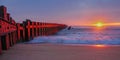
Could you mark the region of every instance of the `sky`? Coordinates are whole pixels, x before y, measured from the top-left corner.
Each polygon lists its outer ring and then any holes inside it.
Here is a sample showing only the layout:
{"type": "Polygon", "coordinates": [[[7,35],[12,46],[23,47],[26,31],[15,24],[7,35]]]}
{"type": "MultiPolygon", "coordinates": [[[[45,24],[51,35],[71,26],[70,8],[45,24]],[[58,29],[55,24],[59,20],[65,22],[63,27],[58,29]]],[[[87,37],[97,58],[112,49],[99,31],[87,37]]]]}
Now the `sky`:
{"type": "Polygon", "coordinates": [[[8,12],[9,12],[16,22],[21,22],[25,20],[26,19],[31,19],[33,21],[45,22],[56,23],[60,23],[70,25],[89,25],[94,23],[97,22],[101,21],[102,22],[111,24],[114,23],[119,23],[120,21],[120,0],[0,0],[0,5],[3,5],[7,7],[8,8],[8,12]]]}

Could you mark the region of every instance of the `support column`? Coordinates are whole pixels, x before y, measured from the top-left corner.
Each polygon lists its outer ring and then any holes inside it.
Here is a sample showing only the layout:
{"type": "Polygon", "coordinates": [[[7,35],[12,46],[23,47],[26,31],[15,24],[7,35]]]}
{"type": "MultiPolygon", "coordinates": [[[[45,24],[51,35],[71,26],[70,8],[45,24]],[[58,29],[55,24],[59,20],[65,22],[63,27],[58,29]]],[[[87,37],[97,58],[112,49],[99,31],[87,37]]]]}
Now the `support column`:
{"type": "Polygon", "coordinates": [[[13,37],[13,33],[11,31],[10,35],[11,37],[11,41],[12,47],[14,45],[13,40],[14,40],[13,37]]]}
{"type": "Polygon", "coordinates": [[[37,25],[35,21],[34,23],[34,35],[36,38],[37,34],[37,25]]]}
{"type": "Polygon", "coordinates": [[[12,32],[13,34],[13,42],[15,45],[15,37],[14,32],[12,32]]]}
{"type": "Polygon", "coordinates": [[[30,40],[30,27],[28,27],[26,33],[26,37],[27,35],[26,40],[30,40]]]}
{"type": "Polygon", "coordinates": [[[9,35],[7,34],[1,37],[2,47],[3,50],[8,50],[10,46],[9,41],[9,35]]]}
{"type": "Polygon", "coordinates": [[[9,38],[9,34],[7,34],[6,37],[6,45],[7,43],[6,48],[8,50],[10,46],[9,41],[10,43],[9,38]]]}
{"type": "Polygon", "coordinates": [[[11,33],[9,33],[9,45],[12,46],[12,40],[11,33]]]}
{"type": "Polygon", "coordinates": [[[0,38],[0,54],[2,54],[2,49],[1,40],[1,36],[0,38]]]}
{"type": "Polygon", "coordinates": [[[23,41],[25,41],[25,30],[23,28],[23,41]]]}
{"type": "Polygon", "coordinates": [[[4,6],[0,6],[0,17],[1,17],[5,20],[7,20],[7,8],[4,6]]]}
{"type": "Polygon", "coordinates": [[[21,24],[17,23],[17,32],[18,42],[20,42],[21,41],[20,36],[20,25],[21,24]]]}
{"type": "Polygon", "coordinates": [[[41,37],[42,35],[42,23],[38,23],[40,24],[39,29],[39,33],[41,37]]]}
{"type": "Polygon", "coordinates": [[[40,31],[39,26],[37,31],[38,31],[37,35],[38,34],[39,37],[41,35],[39,33],[40,33],[39,29],[40,31]]]}
{"type": "Polygon", "coordinates": [[[8,50],[10,46],[9,35],[8,33],[6,37],[7,48],[8,50]]]}
{"type": "Polygon", "coordinates": [[[40,26],[39,30],[40,28],[39,33],[41,37],[42,35],[42,28],[40,26]]]}
{"type": "Polygon", "coordinates": [[[28,41],[31,39],[30,34],[30,27],[31,29],[30,24],[30,20],[26,20],[28,21],[24,22],[25,26],[25,40],[28,41]]]}
{"type": "Polygon", "coordinates": [[[31,29],[32,33],[31,31],[32,34],[32,38],[34,38],[34,23],[32,21],[32,23],[31,27],[32,25],[31,29]]]}
{"type": "Polygon", "coordinates": [[[39,25],[37,21],[36,23],[36,36],[39,36],[38,32],[39,34],[38,30],[38,27],[39,25]]]}
{"type": "Polygon", "coordinates": [[[43,26],[41,29],[42,37],[44,35],[43,26]]]}
{"type": "Polygon", "coordinates": [[[16,35],[17,37],[16,32],[17,31],[13,32],[14,44],[16,44],[16,35]]]}

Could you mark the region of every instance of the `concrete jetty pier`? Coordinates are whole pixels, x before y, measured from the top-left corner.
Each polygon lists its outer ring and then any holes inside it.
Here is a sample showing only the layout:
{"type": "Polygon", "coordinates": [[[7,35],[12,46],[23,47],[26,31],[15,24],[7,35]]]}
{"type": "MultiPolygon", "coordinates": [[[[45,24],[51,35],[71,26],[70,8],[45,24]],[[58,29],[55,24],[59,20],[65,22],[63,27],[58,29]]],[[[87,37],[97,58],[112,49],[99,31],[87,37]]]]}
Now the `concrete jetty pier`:
{"type": "Polygon", "coordinates": [[[7,13],[7,8],[4,6],[0,6],[0,54],[1,54],[3,50],[7,50],[11,47],[18,42],[23,42],[31,40],[35,37],[40,36],[45,36],[52,35],[63,29],[67,27],[67,25],[63,24],[52,23],[40,22],[36,22],[29,19],[26,19],[26,21],[24,21],[21,23],[16,23],[14,19],[11,17],[9,13],[7,13]]]}

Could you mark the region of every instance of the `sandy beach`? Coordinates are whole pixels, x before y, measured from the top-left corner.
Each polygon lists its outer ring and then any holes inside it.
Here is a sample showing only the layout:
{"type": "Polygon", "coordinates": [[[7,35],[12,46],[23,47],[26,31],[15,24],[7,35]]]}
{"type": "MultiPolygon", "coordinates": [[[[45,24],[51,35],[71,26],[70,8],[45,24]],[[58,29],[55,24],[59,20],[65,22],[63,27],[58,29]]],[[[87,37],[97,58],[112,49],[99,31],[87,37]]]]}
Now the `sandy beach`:
{"type": "Polygon", "coordinates": [[[107,46],[103,47],[87,46],[78,46],[68,45],[52,44],[16,44],[16,45],[12,47],[8,50],[7,51],[3,51],[3,53],[4,54],[0,55],[0,60],[120,60],[120,46],[107,46]]]}

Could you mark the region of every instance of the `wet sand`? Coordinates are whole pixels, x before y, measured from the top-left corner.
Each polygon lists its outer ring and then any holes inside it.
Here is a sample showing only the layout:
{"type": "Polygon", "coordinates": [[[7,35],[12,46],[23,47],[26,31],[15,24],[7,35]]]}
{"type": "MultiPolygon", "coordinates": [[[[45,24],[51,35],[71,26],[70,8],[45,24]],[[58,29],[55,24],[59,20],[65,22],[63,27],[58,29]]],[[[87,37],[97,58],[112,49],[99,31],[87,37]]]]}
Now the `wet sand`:
{"type": "Polygon", "coordinates": [[[0,60],[120,60],[120,46],[106,46],[102,47],[88,46],[74,46],[66,45],[50,44],[16,44],[16,45],[12,47],[8,50],[7,51],[3,51],[3,53],[4,54],[0,55],[0,60]]]}

